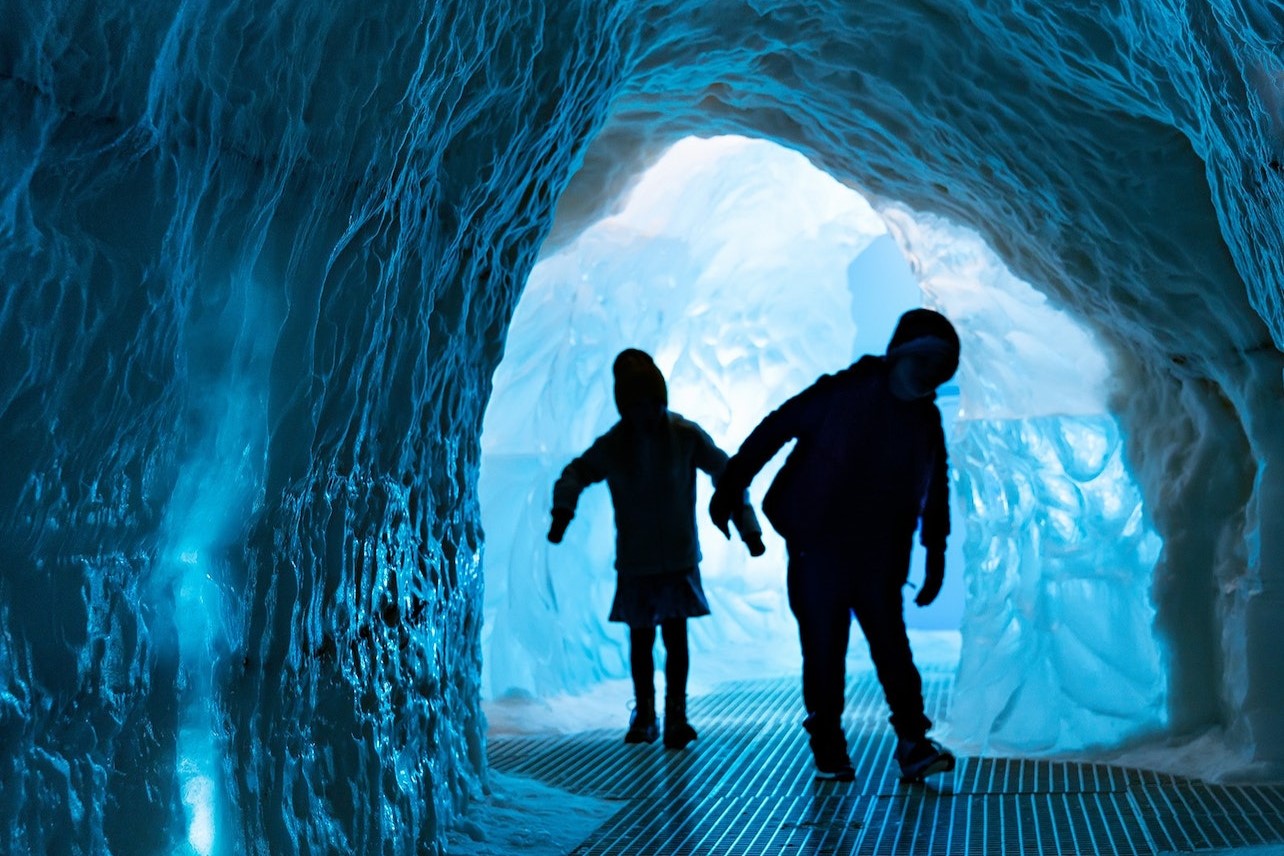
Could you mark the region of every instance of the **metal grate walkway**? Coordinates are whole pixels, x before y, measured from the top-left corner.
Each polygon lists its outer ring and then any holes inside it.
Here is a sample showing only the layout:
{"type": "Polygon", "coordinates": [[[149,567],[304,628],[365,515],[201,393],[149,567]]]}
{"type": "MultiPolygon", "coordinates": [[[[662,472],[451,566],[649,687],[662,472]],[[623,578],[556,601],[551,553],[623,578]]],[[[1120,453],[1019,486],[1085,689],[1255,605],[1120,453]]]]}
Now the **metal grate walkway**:
{"type": "MultiPolygon", "coordinates": [[[[851,784],[815,781],[800,715],[796,680],[741,682],[690,702],[690,718],[702,737],[683,752],[622,744],[622,728],[554,738],[502,738],[489,743],[490,763],[497,771],[530,777],[570,792],[621,802],[621,809],[574,852],[578,856],[599,854],[948,854],[952,856],[1012,856],[1019,854],[1163,854],[1284,842],[1284,786],[1216,786],[1162,774],[1096,764],[993,758],[962,758],[956,771],[920,786],[901,783],[891,760],[893,738],[886,723],[881,691],[871,674],[849,682],[846,723],[856,778],[851,784]]],[[[923,680],[929,716],[941,717],[951,685],[948,675],[926,673],[923,680]]]]}

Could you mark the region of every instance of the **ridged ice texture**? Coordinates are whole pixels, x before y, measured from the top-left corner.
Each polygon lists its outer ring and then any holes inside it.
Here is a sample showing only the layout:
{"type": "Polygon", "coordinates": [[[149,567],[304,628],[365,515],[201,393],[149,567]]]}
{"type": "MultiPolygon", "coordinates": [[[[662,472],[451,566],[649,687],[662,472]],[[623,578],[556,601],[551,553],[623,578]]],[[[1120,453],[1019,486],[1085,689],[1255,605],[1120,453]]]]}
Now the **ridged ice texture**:
{"type": "Polygon", "coordinates": [[[480,707],[481,539],[475,489],[481,416],[508,315],[581,143],[604,115],[629,37],[609,3],[511,9],[479,3],[22,3],[0,5],[0,280],[0,440],[7,462],[0,470],[0,848],[5,853],[338,853],[431,853],[479,785],[484,763],[480,707]]]}
{"type": "Polygon", "coordinates": [[[0,7],[0,342],[0,443],[0,550],[0,848],[18,852],[169,852],[175,844],[253,852],[430,852],[479,779],[477,438],[489,380],[518,291],[558,205],[560,245],[597,217],[667,143],[691,132],[761,135],[795,147],[843,182],[975,228],[1020,276],[1089,326],[1112,352],[1113,408],[1164,549],[1156,568],[1156,610],[1169,672],[1170,728],[1179,733],[1222,724],[1253,759],[1284,762],[1284,653],[1276,639],[1284,607],[1284,441],[1281,151],[1284,147],[1284,16],[1274,0],[1238,3],[889,0],[854,2],[301,3],[5,2],[0,7]]]}
{"type": "Polygon", "coordinates": [[[1165,689],[1153,628],[1154,611],[1147,590],[1160,542],[1147,525],[1137,487],[1125,470],[1122,439],[1114,419],[1107,415],[1062,415],[1020,420],[970,420],[957,422],[952,448],[966,515],[962,522],[968,573],[967,608],[961,630],[964,642],[949,716],[950,736],[956,744],[1005,753],[1068,752],[1117,745],[1123,740],[1157,732],[1163,726],[1165,689]]]}

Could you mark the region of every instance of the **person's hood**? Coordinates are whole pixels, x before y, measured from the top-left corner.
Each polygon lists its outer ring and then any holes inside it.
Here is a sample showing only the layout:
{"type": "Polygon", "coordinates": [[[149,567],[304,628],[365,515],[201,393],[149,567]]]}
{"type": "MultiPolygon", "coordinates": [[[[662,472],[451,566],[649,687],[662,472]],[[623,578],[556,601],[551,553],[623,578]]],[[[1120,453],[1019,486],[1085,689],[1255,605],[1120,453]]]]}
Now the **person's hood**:
{"type": "Polygon", "coordinates": [[[956,330],[951,322],[941,313],[929,309],[919,308],[907,312],[902,315],[887,347],[887,355],[892,357],[894,351],[903,352],[920,346],[943,352],[945,374],[941,382],[949,379],[957,371],[960,351],[960,341],[956,330]]]}
{"type": "Polygon", "coordinates": [[[667,386],[663,376],[649,354],[637,349],[630,348],[623,351],[618,355],[613,365],[614,385],[614,396],[617,407],[622,416],[627,405],[641,402],[655,402],[667,407],[667,386]]]}

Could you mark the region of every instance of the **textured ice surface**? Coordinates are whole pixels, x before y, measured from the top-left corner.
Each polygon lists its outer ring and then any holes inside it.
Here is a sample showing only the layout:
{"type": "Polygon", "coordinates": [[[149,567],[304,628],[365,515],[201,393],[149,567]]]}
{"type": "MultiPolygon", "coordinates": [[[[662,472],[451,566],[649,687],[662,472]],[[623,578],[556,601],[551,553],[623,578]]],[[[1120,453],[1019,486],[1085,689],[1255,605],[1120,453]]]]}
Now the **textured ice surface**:
{"type": "Polygon", "coordinates": [[[1008,752],[1071,751],[1114,744],[1127,737],[1157,729],[1164,719],[1165,688],[1153,629],[1154,611],[1148,591],[1160,541],[1146,525],[1138,489],[1124,468],[1122,439],[1113,417],[1103,416],[1051,416],[1020,420],[968,420],[957,423],[953,446],[966,515],[967,606],[962,627],[963,648],[949,720],[954,742],[1008,752]]]}
{"type": "Polygon", "coordinates": [[[541,240],[562,247],[622,199],[622,191],[669,143],[691,134],[759,136],[792,146],[844,183],[975,229],[1018,276],[1088,327],[1111,355],[1109,401],[1162,546],[1153,597],[1168,681],[1169,732],[1222,728],[1242,758],[1284,763],[1284,650],[1277,642],[1284,606],[1284,357],[1284,175],[1284,27],[1274,5],[1131,0],[1110,4],[920,0],[757,2],[378,3],[235,0],[220,4],[66,0],[3,0],[0,16],[0,473],[0,851],[166,853],[183,846],[229,852],[433,852],[483,776],[480,706],[480,536],[476,492],[481,417],[508,322],[541,240]]]}
{"type": "Polygon", "coordinates": [[[544,785],[533,779],[490,772],[486,793],[469,807],[467,818],[452,831],[447,840],[447,852],[455,856],[510,856],[519,852],[525,856],[564,856],[588,838],[596,828],[620,810],[619,803],[571,793],[544,785]]]}

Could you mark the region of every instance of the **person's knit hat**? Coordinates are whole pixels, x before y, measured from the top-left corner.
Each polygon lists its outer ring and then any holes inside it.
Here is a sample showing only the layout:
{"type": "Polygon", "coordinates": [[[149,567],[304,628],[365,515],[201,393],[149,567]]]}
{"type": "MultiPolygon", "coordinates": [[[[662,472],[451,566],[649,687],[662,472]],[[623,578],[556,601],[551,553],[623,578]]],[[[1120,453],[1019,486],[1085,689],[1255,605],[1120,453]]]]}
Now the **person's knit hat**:
{"type": "Polygon", "coordinates": [[[914,350],[916,340],[932,340],[930,344],[922,342],[934,351],[940,350],[943,376],[939,382],[947,381],[957,371],[961,346],[957,332],[952,323],[942,314],[931,309],[919,308],[908,311],[902,315],[887,347],[889,357],[895,351],[914,350]]]}
{"type": "Polygon", "coordinates": [[[613,363],[614,387],[614,395],[617,408],[622,414],[629,405],[644,402],[652,402],[667,406],[667,386],[663,376],[649,354],[637,349],[632,348],[622,351],[613,363]]]}

